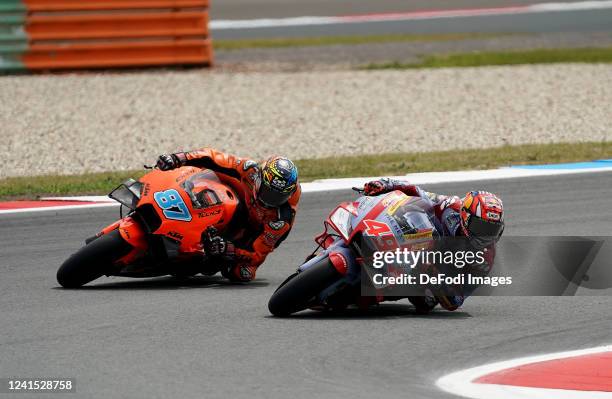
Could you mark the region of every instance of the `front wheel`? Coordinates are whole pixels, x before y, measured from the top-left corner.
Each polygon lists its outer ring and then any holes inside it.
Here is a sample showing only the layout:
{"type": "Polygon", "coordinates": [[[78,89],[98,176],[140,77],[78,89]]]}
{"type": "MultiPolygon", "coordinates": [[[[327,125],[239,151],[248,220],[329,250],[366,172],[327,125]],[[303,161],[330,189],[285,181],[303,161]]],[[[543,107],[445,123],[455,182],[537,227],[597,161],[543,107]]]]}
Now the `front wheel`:
{"type": "Polygon", "coordinates": [[[338,279],[341,275],[334,267],[328,258],[326,257],[313,265],[305,271],[295,274],[284,282],[274,293],[270,299],[268,304],[268,308],[271,313],[276,316],[286,316],[291,314],[308,308],[311,304],[311,300],[323,290],[329,286],[338,279]]]}
{"type": "Polygon", "coordinates": [[[76,253],[72,255],[62,264],[57,273],[57,280],[60,285],[66,288],[77,288],[102,276],[103,275],[111,272],[113,263],[129,253],[132,248],[121,236],[118,230],[114,230],[101,236],[80,249],[76,253]]]}

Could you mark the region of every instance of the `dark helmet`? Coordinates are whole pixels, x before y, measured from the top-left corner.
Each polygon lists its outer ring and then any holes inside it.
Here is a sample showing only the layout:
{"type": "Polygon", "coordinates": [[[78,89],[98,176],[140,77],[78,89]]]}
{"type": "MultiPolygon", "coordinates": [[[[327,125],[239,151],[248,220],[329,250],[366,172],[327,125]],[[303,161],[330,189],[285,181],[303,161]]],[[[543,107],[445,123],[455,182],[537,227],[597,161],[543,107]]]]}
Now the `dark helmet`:
{"type": "Polygon", "coordinates": [[[277,207],[285,203],[297,189],[298,183],[298,172],[297,168],[293,162],[285,157],[274,156],[267,159],[263,164],[261,168],[261,178],[256,193],[256,198],[264,205],[268,207],[277,207]]]}
{"type": "Polygon", "coordinates": [[[493,194],[485,191],[470,191],[462,200],[462,205],[460,214],[461,218],[461,227],[465,236],[467,236],[475,247],[479,248],[483,248],[499,240],[504,230],[504,213],[503,204],[500,198],[493,194]]]}

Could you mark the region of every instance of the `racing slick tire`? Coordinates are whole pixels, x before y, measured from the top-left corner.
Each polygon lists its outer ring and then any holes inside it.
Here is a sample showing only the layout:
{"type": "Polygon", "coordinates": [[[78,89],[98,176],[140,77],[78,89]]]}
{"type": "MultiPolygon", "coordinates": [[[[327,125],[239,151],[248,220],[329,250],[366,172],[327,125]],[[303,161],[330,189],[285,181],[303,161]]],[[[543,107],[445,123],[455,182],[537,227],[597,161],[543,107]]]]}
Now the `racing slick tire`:
{"type": "Polygon", "coordinates": [[[60,285],[65,288],[77,288],[102,276],[111,272],[113,263],[129,253],[132,248],[121,236],[118,230],[115,230],[103,235],[81,248],[67,259],[60,267],[57,272],[57,280],[60,285]]]}
{"type": "Polygon", "coordinates": [[[276,290],[270,299],[268,305],[269,311],[275,316],[283,317],[299,311],[307,309],[311,304],[312,299],[322,291],[338,279],[341,275],[334,267],[327,256],[304,271],[296,273],[283,282],[280,287],[276,290]]]}

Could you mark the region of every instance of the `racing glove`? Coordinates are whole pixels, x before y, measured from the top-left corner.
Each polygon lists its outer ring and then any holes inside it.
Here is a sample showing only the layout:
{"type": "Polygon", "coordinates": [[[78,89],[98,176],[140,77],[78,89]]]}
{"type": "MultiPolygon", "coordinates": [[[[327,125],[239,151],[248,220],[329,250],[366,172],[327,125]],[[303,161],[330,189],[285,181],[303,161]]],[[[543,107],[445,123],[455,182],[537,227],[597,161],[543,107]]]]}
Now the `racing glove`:
{"type": "Polygon", "coordinates": [[[235,246],[231,241],[227,240],[220,236],[215,236],[206,242],[205,251],[206,249],[206,255],[216,257],[223,257],[227,259],[233,259],[235,256],[235,246]]]}
{"type": "Polygon", "coordinates": [[[156,165],[160,170],[165,171],[173,169],[180,167],[185,159],[185,155],[182,153],[177,153],[173,154],[164,154],[160,155],[157,161],[156,165]]]}
{"type": "Polygon", "coordinates": [[[394,185],[393,181],[387,178],[382,178],[382,179],[371,181],[364,185],[364,194],[368,196],[374,196],[382,194],[393,190],[394,185]]]}

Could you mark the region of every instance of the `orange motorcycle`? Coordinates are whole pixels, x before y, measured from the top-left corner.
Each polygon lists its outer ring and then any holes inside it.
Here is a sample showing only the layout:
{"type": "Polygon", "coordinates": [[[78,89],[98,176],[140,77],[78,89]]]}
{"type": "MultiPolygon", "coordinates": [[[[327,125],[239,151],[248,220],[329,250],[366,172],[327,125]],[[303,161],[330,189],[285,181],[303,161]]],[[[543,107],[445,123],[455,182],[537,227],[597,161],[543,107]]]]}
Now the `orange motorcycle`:
{"type": "Polygon", "coordinates": [[[86,244],[62,264],[57,273],[57,280],[63,287],[72,288],[79,287],[102,276],[151,277],[166,275],[189,276],[199,273],[210,275],[217,273],[224,267],[221,259],[206,258],[204,249],[206,241],[216,234],[222,234],[230,230],[233,220],[238,219],[241,206],[239,198],[234,189],[218,175],[210,170],[187,166],[168,171],[153,170],[138,180],[129,179],[110,193],[109,197],[121,203],[121,219],[105,228],[95,236],[86,240],[86,244]],[[127,216],[122,215],[127,208],[127,216]]]}

